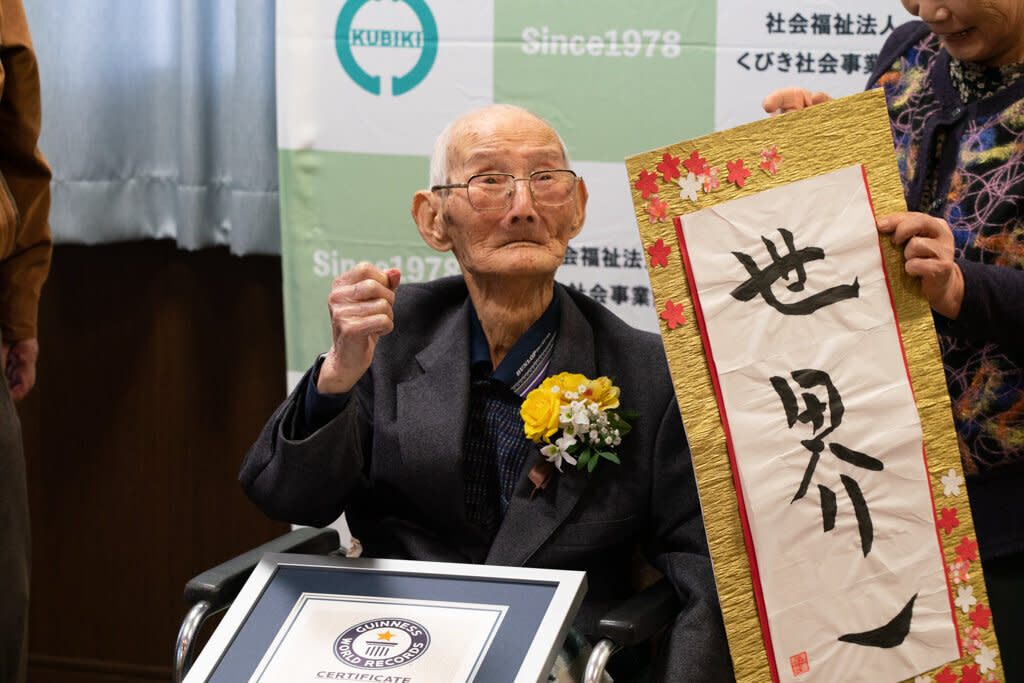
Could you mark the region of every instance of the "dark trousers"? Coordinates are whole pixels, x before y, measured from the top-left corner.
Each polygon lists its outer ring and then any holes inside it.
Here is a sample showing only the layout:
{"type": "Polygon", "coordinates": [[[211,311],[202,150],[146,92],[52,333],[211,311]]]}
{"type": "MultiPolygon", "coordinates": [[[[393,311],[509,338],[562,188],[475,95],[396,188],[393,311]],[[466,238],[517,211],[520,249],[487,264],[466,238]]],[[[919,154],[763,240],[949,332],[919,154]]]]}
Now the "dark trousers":
{"type": "Polygon", "coordinates": [[[28,608],[30,565],[30,533],[25,461],[23,451],[20,423],[5,380],[0,376],[0,683],[23,683],[26,675],[28,608]]]}
{"type": "Polygon", "coordinates": [[[1019,552],[1011,555],[983,560],[983,569],[1001,658],[1003,666],[1005,683],[1024,683],[1024,552],[1019,552]]]}

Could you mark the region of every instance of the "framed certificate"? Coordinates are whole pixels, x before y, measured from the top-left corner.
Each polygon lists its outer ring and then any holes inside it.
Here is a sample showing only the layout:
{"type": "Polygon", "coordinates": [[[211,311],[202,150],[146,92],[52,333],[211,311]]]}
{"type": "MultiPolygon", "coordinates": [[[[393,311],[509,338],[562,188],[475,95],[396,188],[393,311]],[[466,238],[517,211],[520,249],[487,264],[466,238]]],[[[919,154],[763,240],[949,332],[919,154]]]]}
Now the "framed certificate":
{"type": "Polygon", "coordinates": [[[478,565],[277,554],[267,554],[258,565],[186,677],[186,683],[251,681],[262,683],[318,681],[372,681],[376,683],[427,683],[433,681],[545,681],[587,588],[584,572],[478,565]]]}

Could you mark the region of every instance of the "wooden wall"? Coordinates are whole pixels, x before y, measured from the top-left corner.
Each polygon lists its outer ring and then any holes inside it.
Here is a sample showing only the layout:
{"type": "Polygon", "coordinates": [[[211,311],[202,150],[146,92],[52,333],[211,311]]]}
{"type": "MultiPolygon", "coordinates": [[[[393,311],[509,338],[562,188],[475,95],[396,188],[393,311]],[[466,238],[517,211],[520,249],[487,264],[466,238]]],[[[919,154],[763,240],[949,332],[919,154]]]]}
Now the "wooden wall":
{"type": "Polygon", "coordinates": [[[184,582],[202,570],[288,530],[286,526],[266,519],[245,497],[235,479],[241,458],[286,390],[280,259],[275,257],[232,257],[225,248],[186,253],[168,242],[148,241],[113,245],[57,247],[40,310],[40,355],[37,386],[19,405],[24,435],[33,531],[33,558],[29,680],[33,683],[170,680],[175,636],[186,610],[181,597],[184,582]]]}

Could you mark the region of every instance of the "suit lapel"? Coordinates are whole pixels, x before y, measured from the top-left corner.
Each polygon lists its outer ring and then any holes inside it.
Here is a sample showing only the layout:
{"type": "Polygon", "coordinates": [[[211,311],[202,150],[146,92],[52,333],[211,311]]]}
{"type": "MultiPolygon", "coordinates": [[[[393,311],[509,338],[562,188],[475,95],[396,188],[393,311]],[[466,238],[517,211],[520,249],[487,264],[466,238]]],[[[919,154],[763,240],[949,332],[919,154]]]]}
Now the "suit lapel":
{"type": "MultiPolygon", "coordinates": [[[[533,487],[527,476],[530,469],[543,459],[538,446],[533,446],[520,474],[515,493],[487,556],[487,564],[514,566],[525,565],[530,558],[569,516],[589,482],[588,474],[576,470],[574,466],[564,465],[561,473],[556,470],[546,488],[540,491],[530,500],[533,487]]],[[[549,367],[549,375],[565,372],[576,372],[593,379],[596,373],[596,362],[592,330],[567,291],[556,284],[560,291],[562,309],[559,333],[549,367]]]]}
{"type": "Polygon", "coordinates": [[[397,428],[404,475],[417,483],[425,504],[431,508],[442,508],[437,515],[444,519],[459,520],[459,527],[465,526],[463,441],[468,415],[469,391],[469,329],[466,305],[462,305],[439,325],[431,343],[410,361],[418,364],[422,372],[397,386],[396,399],[397,428]]]}

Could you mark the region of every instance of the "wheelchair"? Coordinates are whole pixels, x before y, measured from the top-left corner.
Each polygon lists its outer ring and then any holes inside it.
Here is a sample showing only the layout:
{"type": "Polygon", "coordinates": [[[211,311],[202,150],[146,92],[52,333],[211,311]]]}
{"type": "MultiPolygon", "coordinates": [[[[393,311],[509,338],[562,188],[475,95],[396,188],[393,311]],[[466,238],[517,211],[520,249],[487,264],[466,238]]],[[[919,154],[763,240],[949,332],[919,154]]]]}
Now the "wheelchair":
{"type": "MultiPolygon", "coordinates": [[[[299,528],[201,573],[186,583],[183,599],[190,608],[180,627],[174,653],[173,682],[182,683],[193,661],[195,642],[202,626],[210,617],[228,608],[265,553],[292,553],[345,556],[345,552],[340,543],[338,532],[334,529],[299,528]]],[[[600,683],[610,656],[621,649],[640,644],[650,639],[675,618],[681,607],[674,590],[664,577],[610,609],[599,622],[598,631],[600,639],[593,647],[581,680],[587,683],[600,683]]]]}

